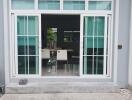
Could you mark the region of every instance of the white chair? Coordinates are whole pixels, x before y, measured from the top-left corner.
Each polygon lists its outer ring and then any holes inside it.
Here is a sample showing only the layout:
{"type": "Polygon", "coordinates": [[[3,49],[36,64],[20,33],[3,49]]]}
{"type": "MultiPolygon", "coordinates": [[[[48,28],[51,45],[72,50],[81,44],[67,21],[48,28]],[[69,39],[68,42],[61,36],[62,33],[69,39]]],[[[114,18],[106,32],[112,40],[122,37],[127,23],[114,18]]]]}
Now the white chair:
{"type": "MultiPolygon", "coordinates": [[[[48,49],[42,49],[42,59],[49,60],[48,63],[50,60],[50,50],[48,49]]],[[[52,68],[49,68],[48,72],[51,72],[52,68]]]]}
{"type": "Polygon", "coordinates": [[[48,49],[42,49],[42,59],[50,59],[50,50],[48,49]]]}
{"type": "MultiPolygon", "coordinates": [[[[57,61],[66,61],[68,66],[68,56],[67,56],[67,50],[57,50],[57,57],[56,60],[58,60],[56,61],[56,66],[57,66],[57,61]]],[[[65,69],[67,68],[65,67],[65,69]]],[[[56,68],[58,68],[56,67],[56,68]]],[[[57,69],[56,70],[57,71],[57,69]]],[[[65,71],[66,71],[66,70],[65,71]]]]}

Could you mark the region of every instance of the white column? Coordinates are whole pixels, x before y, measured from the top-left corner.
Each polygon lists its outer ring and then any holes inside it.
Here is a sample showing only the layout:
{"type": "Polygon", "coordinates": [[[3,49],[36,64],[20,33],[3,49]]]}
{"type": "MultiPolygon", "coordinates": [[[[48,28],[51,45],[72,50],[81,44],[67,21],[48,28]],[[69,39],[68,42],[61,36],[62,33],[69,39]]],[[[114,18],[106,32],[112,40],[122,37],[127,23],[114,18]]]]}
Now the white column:
{"type": "Polygon", "coordinates": [[[65,1],[61,0],[60,1],[60,10],[63,10],[63,2],[65,1]]]}
{"type": "Polygon", "coordinates": [[[132,1],[131,3],[131,11],[130,24],[130,34],[129,32],[130,36],[129,49],[129,70],[128,68],[129,71],[128,76],[128,80],[129,84],[131,87],[132,89],[132,1]]]}

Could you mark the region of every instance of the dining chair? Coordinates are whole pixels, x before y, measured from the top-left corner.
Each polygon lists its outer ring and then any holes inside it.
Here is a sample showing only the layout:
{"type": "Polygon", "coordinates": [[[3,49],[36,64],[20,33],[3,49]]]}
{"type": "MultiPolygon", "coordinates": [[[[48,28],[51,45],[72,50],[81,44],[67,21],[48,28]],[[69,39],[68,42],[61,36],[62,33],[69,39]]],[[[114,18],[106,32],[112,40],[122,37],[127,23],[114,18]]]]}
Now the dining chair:
{"type": "Polygon", "coordinates": [[[42,59],[50,59],[50,50],[48,49],[42,49],[42,59]]]}
{"type": "Polygon", "coordinates": [[[49,66],[49,68],[48,72],[51,72],[52,68],[50,56],[50,49],[42,49],[42,53],[41,56],[42,54],[42,59],[45,60],[49,60],[46,62],[46,66],[49,66]]]}
{"type": "MultiPolygon", "coordinates": [[[[57,66],[58,63],[57,62],[59,61],[66,61],[68,66],[68,53],[67,53],[67,50],[57,50],[56,66],[57,66]]],[[[66,66],[65,66],[65,72],[66,72],[66,66]]],[[[57,67],[56,67],[57,68],[57,67]]],[[[56,69],[57,70],[57,69],[56,69]]]]}

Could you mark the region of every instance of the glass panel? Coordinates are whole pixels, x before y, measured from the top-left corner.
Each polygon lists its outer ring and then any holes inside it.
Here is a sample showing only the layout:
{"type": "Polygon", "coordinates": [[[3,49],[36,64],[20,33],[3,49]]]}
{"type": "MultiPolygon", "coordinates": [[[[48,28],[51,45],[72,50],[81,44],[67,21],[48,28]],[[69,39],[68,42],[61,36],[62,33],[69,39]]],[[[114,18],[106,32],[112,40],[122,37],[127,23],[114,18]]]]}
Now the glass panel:
{"type": "Polygon", "coordinates": [[[85,10],[85,1],[64,1],[64,3],[63,7],[64,5],[63,9],[66,10],[85,10]]]}
{"type": "Polygon", "coordinates": [[[17,37],[18,53],[18,74],[38,74],[39,66],[39,36],[36,36],[36,34],[38,34],[38,17],[34,16],[18,16],[17,19],[17,31],[18,35],[17,37]],[[28,24],[28,28],[27,30],[27,26],[28,24]],[[31,36],[31,35],[35,35],[35,36],[31,36]],[[27,19],[28,17],[28,21],[27,19]],[[27,33],[28,31],[28,35],[27,33]],[[21,55],[23,56],[20,56],[21,55]]]}
{"type": "Polygon", "coordinates": [[[105,17],[99,17],[91,16],[89,17],[84,17],[84,56],[86,56],[82,59],[84,59],[84,67],[83,65],[84,69],[84,71],[83,69],[84,74],[103,74],[103,68],[104,64],[103,66],[104,60],[104,33],[105,25],[104,27],[105,23],[105,17]]]}
{"type": "Polygon", "coordinates": [[[28,57],[26,56],[18,56],[18,74],[28,74],[28,57]]]}
{"type": "Polygon", "coordinates": [[[39,44],[38,37],[34,37],[30,36],[29,38],[28,36],[29,44],[29,55],[38,55],[39,53],[39,44]]]}
{"type": "Polygon", "coordinates": [[[94,74],[103,74],[103,61],[104,63],[103,59],[104,60],[103,57],[104,56],[95,56],[94,59],[94,74]]]}
{"type": "Polygon", "coordinates": [[[84,55],[93,55],[93,37],[86,37],[88,38],[84,38],[84,55]]]}
{"type": "Polygon", "coordinates": [[[37,56],[29,56],[29,74],[38,74],[39,70],[39,57],[37,56]]]}
{"type": "Polygon", "coordinates": [[[83,70],[84,68],[83,73],[86,74],[103,74],[103,61],[104,63],[103,59],[104,61],[103,56],[86,56],[82,59],[84,59],[83,65],[84,63],[84,67],[83,70]],[[93,61],[93,59],[94,59],[94,60],[93,61]]]}
{"type": "Polygon", "coordinates": [[[104,21],[105,23],[105,17],[95,17],[95,36],[104,36],[104,31],[105,25],[104,21]]]}
{"type": "Polygon", "coordinates": [[[91,10],[111,10],[111,1],[89,1],[88,9],[91,10]]]}
{"type": "Polygon", "coordinates": [[[12,9],[34,9],[34,0],[12,0],[12,9]]]}
{"type": "Polygon", "coordinates": [[[92,72],[93,68],[92,70],[93,64],[93,56],[86,56],[83,58],[84,60],[83,64],[84,66],[83,70],[84,68],[83,73],[86,74],[92,74],[92,72]]]}
{"type": "Polygon", "coordinates": [[[17,40],[18,42],[18,55],[26,55],[28,51],[27,48],[27,37],[25,36],[18,36],[17,40]]]}
{"type": "Polygon", "coordinates": [[[25,16],[18,16],[17,19],[17,34],[20,35],[26,35],[27,33],[27,17],[25,16]]]}
{"type": "Polygon", "coordinates": [[[85,36],[93,36],[94,23],[94,17],[85,17],[85,23],[84,21],[85,25],[85,34],[84,32],[85,36]]]}
{"type": "Polygon", "coordinates": [[[101,38],[98,37],[94,38],[94,55],[103,55],[104,53],[104,38],[103,37],[101,38]]]}
{"type": "Polygon", "coordinates": [[[38,33],[38,17],[33,16],[29,16],[28,19],[28,35],[37,35],[38,33]]]}
{"type": "Polygon", "coordinates": [[[60,8],[60,1],[56,0],[57,1],[53,0],[39,0],[39,9],[52,10],[59,10],[60,8]]]}

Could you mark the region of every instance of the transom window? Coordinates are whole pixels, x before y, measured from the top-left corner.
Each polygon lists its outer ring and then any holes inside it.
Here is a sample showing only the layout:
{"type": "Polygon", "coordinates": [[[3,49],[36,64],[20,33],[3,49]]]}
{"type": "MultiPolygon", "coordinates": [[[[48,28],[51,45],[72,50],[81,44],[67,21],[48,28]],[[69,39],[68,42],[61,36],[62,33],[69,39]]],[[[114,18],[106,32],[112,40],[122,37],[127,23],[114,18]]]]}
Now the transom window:
{"type": "Polygon", "coordinates": [[[38,0],[38,5],[39,9],[50,10],[59,10],[60,8],[60,1],[58,0],[38,0]]]}
{"type": "Polygon", "coordinates": [[[106,1],[104,0],[103,1],[99,0],[61,0],[63,1],[59,0],[11,0],[11,7],[14,11],[16,9],[31,10],[35,9],[42,10],[107,10],[109,11],[113,9],[111,9],[112,7],[112,0],[108,0],[110,1],[106,0],[106,1]]]}
{"type": "Polygon", "coordinates": [[[12,3],[12,9],[34,9],[34,0],[12,0],[11,5],[12,3]]]}
{"type": "Polygon", "coordinates": [[[64,0],[64,2],[63,9],[66,10],[85,10],[85,1],[70,1],[64,0]]]}

